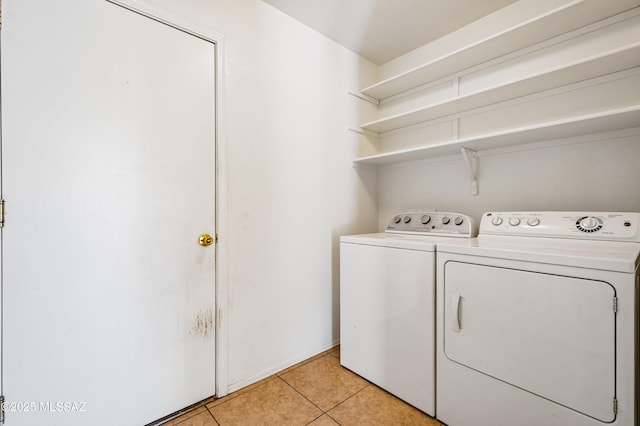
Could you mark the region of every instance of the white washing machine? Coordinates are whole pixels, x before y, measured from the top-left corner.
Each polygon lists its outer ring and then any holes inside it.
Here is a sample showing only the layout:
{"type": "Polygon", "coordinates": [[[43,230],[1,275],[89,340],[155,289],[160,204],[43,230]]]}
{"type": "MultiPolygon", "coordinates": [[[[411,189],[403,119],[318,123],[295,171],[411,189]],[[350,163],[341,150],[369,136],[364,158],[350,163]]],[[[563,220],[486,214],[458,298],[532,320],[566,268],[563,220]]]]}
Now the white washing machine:
{"type": "Polygon", "coordinates": [[[638,426],[639,289],[640,213],[521,212],[494,213],[483,214],[478,238],[466,246],[438,244],[437,268],[437,417],[449,426],[605,426],[638,426]]]}
{"type": "Polygon", "coordinates": [[[477,233],[473,220],[462,214],[437,212],[402,213],[392,218],[384,233],[344,236],[340,240],[340,304],[341,364],[356,373],[428,414],[435,415],[435,252],[437,243],[448,240],[467,241],[477,233]]]}

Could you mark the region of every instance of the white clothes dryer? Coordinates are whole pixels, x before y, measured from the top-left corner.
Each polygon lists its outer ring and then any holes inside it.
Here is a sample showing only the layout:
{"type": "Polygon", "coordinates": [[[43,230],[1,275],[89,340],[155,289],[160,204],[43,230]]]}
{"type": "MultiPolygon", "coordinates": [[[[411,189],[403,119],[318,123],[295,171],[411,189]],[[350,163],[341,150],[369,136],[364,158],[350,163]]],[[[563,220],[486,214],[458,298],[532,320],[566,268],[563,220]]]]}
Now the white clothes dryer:
{"type": "Polygon", "coordinates": [[[481,223],[479,237],[466,246],[439,244],[437,266],[437,417],[449,426],[489,425],[494,426],[638,426],[639,293],[640,213],[518,212],[484,213],[481,223]]]}
{"type": "Polygon", "coordinates": [[[341,364],[356,373],[428,414],[435,416],[435,253],[438,242],[452,240],[465,243],[477,233],[473,219],[462,214],[437,212],[402,213],[391,219],[384,233],[344,236],[340,240],[340,300],[341,364]]]}

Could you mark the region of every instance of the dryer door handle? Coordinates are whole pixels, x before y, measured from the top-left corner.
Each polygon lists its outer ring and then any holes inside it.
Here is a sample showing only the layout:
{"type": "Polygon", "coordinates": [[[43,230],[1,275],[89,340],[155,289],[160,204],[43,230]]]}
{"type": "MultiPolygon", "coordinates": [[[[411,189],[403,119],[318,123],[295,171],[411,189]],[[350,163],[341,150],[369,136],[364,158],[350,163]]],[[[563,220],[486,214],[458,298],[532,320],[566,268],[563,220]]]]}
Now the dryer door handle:
{"type": "Polygon", "coordinates": [[[461,331],[460,313],[461,303],[461,296],[458,292],[452,295],[451,306],[451,311],[453,319],[453,330],[457,332],[461,331]]]}

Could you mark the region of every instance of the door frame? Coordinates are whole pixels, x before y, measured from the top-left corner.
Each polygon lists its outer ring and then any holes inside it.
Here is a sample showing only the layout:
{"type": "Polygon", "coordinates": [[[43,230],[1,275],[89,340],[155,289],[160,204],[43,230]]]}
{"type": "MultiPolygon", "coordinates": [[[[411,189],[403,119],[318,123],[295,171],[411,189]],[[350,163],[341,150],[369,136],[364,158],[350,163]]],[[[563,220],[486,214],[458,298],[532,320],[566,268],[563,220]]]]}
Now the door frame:
{"type": "Polygon", "coordinates": [[[216,184],[215,205],[216,215],[215,219],[216,245],[215,259],[216,264],[215,277],[215,322],[216,326],[215,337],[216,344],[215,353],[215,390],[217,398],[229,394],[228,371],[228,329],[226,317],[228,302],[228,281],[227,252],[228,197],[226,143],[224,127],[224,107],[225,43],[224,36],[171,10],[152,5],[143,0],[104,0],[150,18],[176,29],[213,43],[215,47],[215,158],[216,184]]]}

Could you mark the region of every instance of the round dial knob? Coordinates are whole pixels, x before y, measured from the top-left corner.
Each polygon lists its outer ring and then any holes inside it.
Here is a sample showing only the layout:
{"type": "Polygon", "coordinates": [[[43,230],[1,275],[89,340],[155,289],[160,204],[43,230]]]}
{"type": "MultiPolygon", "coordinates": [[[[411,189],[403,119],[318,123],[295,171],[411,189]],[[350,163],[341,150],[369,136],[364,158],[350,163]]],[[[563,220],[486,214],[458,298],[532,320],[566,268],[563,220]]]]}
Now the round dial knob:
{"type": "Polygon", "coordinates": [[[404,219],[404,223],[407,224],[411,221],[411,217],[409,216],[405,216],[404,219]]]}
{"type": "Polygon", "coordinates": [[[459,226],[460,225],[463,223],[463,218],[459,216],[454,219],[454,221],[455,225],[459,226]]]}
{"type": "Polygon", "coordinates": [[[399,216],[395,216],[393,220],[396,224],[400,223],[402,219],[401,216],[397,215],[399,216]]]}
{"type": "Polygon", "coordinates": [[[491,220],[491,222],[494,226],[498,226],[502,224],[503,223],[503,219],[501,217],[497,216],[491,220]]]}
{"type": "Polygon", "coordinates": [[[442,219],[442,223],[445,224],[445,225],[450,223],[450,218],[448,217],[443,217],[442,219]]]}
{"type": "Polygon", "coordinates": [[[591,229],[596,228],[599,224],[598,220],[591,216],[587,216],[580,221],[580,226],[585,229],[591,229]]]}
{"type": "Polygon", "coordinates": [[[509,224],[513,226],[518,226],[520,223],[521,222],[519,218],[515,217],[513,217],[509,219],[509,224]]]}
{"type": "Polygon", "coordinates": [[[428,215],[423,215],[421,218],[421,223],[426,225],[427,224],[431,221],[431,217],[428,215]]]}
{"type": "Polygon", "coordinates": [[[528,219],[527,222],[528,225],[533,227],[539,225],[540,221],[537,217],[532,217],[528,219]]]}

